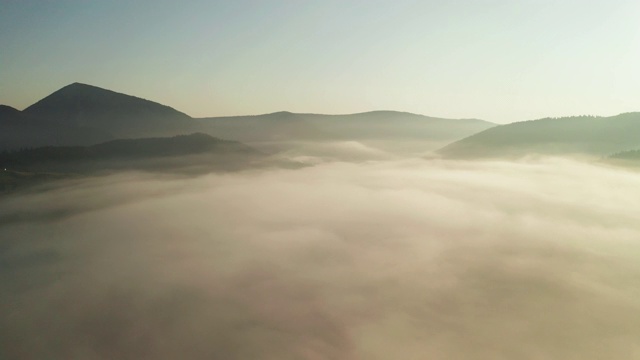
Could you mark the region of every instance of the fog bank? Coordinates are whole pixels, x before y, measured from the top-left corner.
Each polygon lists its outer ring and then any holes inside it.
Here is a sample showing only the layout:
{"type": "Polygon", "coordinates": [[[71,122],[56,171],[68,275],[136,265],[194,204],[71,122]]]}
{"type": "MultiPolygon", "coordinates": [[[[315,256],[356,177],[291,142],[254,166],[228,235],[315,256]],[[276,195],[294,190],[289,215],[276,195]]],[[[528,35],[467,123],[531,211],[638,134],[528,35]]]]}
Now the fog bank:
{"type": "Polygon", "coordinates": [[[330,162],[295,170],[261,170],[190,178],[129,173],[83,180],[0,199],[0,358],[15,359],[492,359],[640,359],[640,186],[640,174],[563,159],[550,159],[516,163],[386,159],[358,163],[330,162]]]}

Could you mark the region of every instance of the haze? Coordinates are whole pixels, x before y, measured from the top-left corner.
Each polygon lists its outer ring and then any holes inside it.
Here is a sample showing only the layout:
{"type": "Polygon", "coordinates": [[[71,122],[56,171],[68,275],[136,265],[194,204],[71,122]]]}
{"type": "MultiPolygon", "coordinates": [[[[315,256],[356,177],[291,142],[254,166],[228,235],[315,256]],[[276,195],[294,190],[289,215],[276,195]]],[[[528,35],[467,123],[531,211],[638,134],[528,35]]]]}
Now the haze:
{"type": "Polygon", "coordinates": [[[640,158],[640,3],[636,0],[589,1],[513,0],[193,1],[4,1],[0,7],[0,360],[254,360],[640,360],[640,158]]]}
{"type": "Polygon", "coordinates": [[[64,85],[77,81],[129,93],[171,105],[195,117],[268,113],[278,111],[339,114],[379,110],[398,110],[446,118],[476,118],[502,123],[547,117],[589,114],[606,116],[637,110],[640,87],[640,27],[637,20],[640,3],[634,0],[556,1],[547,0],[377,1],[187,1],[100,1],[84,2],[66,1],[4,1],[0,13],[0,103],[10,104],[21,109],[64,85]]]}
{"type": "Polygon", "coordinates": [[[0,356],[9,359],[215,359],[581,359],[635,359],[639,357],[640,315],[640,239],[638,173],[562,159],[538,161],[480,163],[415,159],[360,163],[328,162],[299,170],[265,170],[191,178],[131,173],[59,184],[53,188],[7,198],[0,204],[2,245],[0,295],[2,308],[11,308],[0,317],[0,356]]]}

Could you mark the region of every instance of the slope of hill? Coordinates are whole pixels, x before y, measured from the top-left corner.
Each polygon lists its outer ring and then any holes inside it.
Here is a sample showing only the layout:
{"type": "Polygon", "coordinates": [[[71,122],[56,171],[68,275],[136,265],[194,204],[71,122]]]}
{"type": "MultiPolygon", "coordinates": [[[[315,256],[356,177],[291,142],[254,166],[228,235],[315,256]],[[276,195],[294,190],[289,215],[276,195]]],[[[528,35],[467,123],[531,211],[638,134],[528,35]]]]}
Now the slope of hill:
{"type": "Polygon", "coordinates": [[[474,119],[448,119],[432,117],[405,112],[389,111],[373,111],[362,113],[343,115],[305,115],[309,122],[332,134],[336,137],[343,139],[409,139],[436,140],[452,140],[461,138],[495,126],[495,124],[486,121],[474,119]]]}
{"type": "Polygon", "coordinates": [[[51,123],[34,118],[18,110],[8,106],[0,105],[0,151],[22,149],[20,148],[36,147],[50,145],[60,146],[67,145],[87,145],[107,141],[114,138],[111,134],[97,129],[60,124],[51,123]]]}
{"type": "Polygon", "coordinates": [[[32,172],[79,172],[126,168],[143,169],[155,169],[164,170],[193,165],[193,155],[207,155],[203,158],[197,158],[198,162],[204,161],[204,165],[210,166],[220,165],[221,161],[244,159],[261,155],[259,152],[241,143],[218,139],[205,134],[197,133],[189,135],[184,135],[166,138],[121,139],[90,146],[44,147],[0,154],[0,167],[11,171],[32,172]],[[209,162],[215,156],[215,162],[209,162]]]}
{"type": "Polygon", "coordinates": [[[147,100],[80,83],[74,83],[60,89],[25,109],[23,113],[32,118],[37,119],[43,124],[54,124],[58,126],[89,128],[98,130],[112,134],[115,138],[130,138],[156,136],[170,136],[189,133],[196,130],[196,124],[189,116],[170,107],[147,100]]]}
{"type": "Polygon", "coordinates": [[[602,156],[617,152],[640,147],[640,113],[627,113],[609,117],[600,117],[584,116],[553,119],[549,118],[515,123],[495,127],[481,132],[448,145],[438,151],[442,156],[454,158],[493,158],[520,157],[530,154],[561,155],[580,154],[598,156],[602,156]]]}
{"type": "Polygon", "coordinates": [[[22,117],[22,115],[20,111],[12,107],[5,105],[0,105],[0,121],[8,123],[20,121],[22,117]]]}
{"type": "Polygon", "coordinates": [[[302,115],[284,111],[269,114],[259,115],[203,118],[198,120],[201,131],[220,137],[246,142],[275,141],[289,140],[316,139],[326,137],[319,128],[310,123],[302,115]]]}

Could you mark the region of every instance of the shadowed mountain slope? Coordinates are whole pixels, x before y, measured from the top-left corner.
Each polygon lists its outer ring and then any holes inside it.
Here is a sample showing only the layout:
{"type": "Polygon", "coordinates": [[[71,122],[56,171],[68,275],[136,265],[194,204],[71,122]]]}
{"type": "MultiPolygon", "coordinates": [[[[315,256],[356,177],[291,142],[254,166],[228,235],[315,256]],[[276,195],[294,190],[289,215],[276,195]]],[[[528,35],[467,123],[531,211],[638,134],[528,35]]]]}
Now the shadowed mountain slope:
{"type": "Polygon", "coordinates": [[[197,131],[195,122],[187,115],[170,107],[147,100],[80,83],[74,83],[62,88],[25,109],[23,113],[44,123],[60,126],[90,128],[110,133],[117,138],[130,138],[156,136],[169,136],[197,131]]]}
{"type": "Polygon", "coordinates": [[[21,168],[43,163],[56,162],[95,161],[121,159],[135,159],[182,156],[207,153],[228,154],[241,154],[254,155],[259,153],[250,147],[238,142],[219,139],[205,134],[196,133],[189,135],[181,135],[165,138],[120,139],[90,146],[50,146],[0,154],[0,166],[10,168],[21,168]]]}
{"type": "Polygon", "coordinates": [[[114,138],[110,133],[96,129],[76,126],[52,123],[32,117],[18,110],[8,106],[0,105],[0,151],[51,145],[59,146],[70,145],[87,145],[107,141],[114,138]]]}
{"type": "Polygon", "coordinates": [[[45,183],[51,181],[129,170],[186,175],[195,175],[213,172],[237,171],[252,168],[267,167],[296,168],[302,164],[271,157],[239,142],[218,139],[202,133],[163,138],[121,139],[90,146],[50,146],[11,152],[0,153],[0,194],[12,192],[27,187],[45,183]]]}
{"type": "Polygon", "coordinates": [[[446,146],[437,152],[443,156],[453,158],[498,158],[519,157],[531,154],[556,155],[567,155],[578,154],[596,156],[603,156],[613,153],[640,147],[640,113],[626,113],[610,117],[600,117],[584,116],[553,119],[549,118],[515,123],[495,127],[481,132],[446,146]]]}
{"type": "Polygon", "coordinates": [[[245,116],[217,117],[198,119],[201,130],[215,136],[246,142],[273,141],[309,139],[319,139],[326,138],[329,134],[324,134],[318,127],[306,121],[302,115],[284,111],[269,114],[245,116]]]}

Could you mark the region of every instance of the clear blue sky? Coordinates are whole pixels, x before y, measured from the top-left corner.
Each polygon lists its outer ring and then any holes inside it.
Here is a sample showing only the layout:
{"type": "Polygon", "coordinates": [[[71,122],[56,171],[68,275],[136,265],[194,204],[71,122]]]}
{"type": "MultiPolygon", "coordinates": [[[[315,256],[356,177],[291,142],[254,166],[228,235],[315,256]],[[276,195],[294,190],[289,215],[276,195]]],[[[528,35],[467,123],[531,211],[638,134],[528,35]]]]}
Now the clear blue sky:
{"type": "Polygon", "coordinates": [[[58,1],[1,0],[0,5],[0,102],[21,109],[59,88],[73,82],[83,82],[167,104],[193,116],[253,114],[287,110],[296,112],[349,113],[381,109],[398,110],[451,118],[480,118],[501,123],[551,116],[582,114],[611,115],[640,109],[640,0],[432,0],[414,1],[398,0],[176,1],[58,1]]]}

